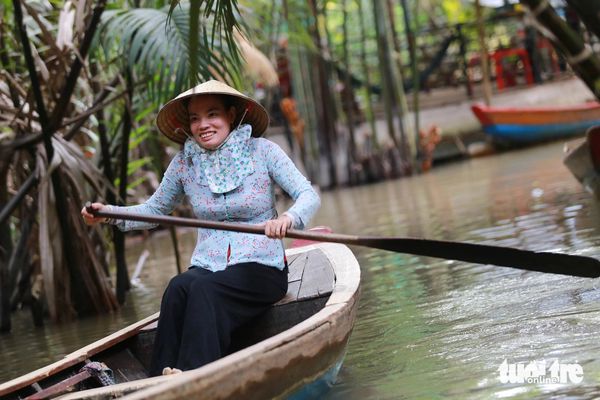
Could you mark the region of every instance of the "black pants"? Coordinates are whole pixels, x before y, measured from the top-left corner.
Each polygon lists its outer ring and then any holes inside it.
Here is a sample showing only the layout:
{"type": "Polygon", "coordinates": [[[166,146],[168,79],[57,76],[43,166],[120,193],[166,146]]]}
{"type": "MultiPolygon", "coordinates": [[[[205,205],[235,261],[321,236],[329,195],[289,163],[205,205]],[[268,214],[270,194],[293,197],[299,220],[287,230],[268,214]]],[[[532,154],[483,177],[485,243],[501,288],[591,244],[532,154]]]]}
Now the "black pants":
{"type": "Polygon", "coordinates": [[[244,263],[230,266],[222,271],[212,272],[202,268],[192,268],[171,279],[163,295],[155,342],[150,375],[161,375],[163,367],[174,367],[183,370],[193,369],[218,359],[227,354],[232,331],[268,309],[274,303],[281,299],[287,293],[287,268],[283,271],[256,263],[244,263]]]}

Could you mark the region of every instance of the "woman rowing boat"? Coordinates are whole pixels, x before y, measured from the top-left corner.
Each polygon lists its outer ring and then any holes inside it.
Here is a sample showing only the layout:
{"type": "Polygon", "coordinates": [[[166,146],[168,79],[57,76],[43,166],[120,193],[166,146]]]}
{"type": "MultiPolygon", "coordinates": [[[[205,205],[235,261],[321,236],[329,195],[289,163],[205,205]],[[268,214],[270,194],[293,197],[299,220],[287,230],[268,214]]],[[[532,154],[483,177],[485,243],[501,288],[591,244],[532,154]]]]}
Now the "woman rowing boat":
{"type": "MultiPolygon", "coordinates": [[[[156,192],[143,204],[125,207],[92,203],[93,209],[157,215],[169,214],[187,196],[197,217],[210,220],[264,224],[266,237],[242,233],[200,229],[190,268],[185,272],[171,279],[163,295],[150,375],[197,368],[227,354],[232,331],[264,311],[287,293],[287,270],[282,239],[287,229],[303,229],[319,207],[320,200],[310,183],[276,144],[259,137],[267,129],[269,118],[267,112],[259,103],[222,82],[211,80],[181,94],[161,108],[157,117],[157,126],[168,138],[183,145],[170,164],[156,192]],[[275,208],[274,188],[277,183],[295,202],[287,211],[279,215],[275,208]]],[[[153,224],[95,217],[84,209],[80,212],[88,224],[111,223],[124,230],[153,228],[153,224]]]]}

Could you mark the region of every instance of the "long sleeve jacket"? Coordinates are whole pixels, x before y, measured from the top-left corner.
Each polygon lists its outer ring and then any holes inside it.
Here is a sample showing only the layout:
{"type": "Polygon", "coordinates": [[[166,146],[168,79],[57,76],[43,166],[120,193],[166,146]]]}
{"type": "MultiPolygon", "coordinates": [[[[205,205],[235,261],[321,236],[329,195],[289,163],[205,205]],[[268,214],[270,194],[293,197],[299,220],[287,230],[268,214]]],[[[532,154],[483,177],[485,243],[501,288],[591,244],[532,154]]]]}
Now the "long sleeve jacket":
{"type": "MultiPolygon", "coordinates": [[[[156,192],[143,204],[125,207],[110,206],[118,212],[162,215],[171,213],[184,197],[188,196],[195,215],[200,219],[255,224],[260,224],[277,217],[275,205],[275,183],[294,199],[294,203],[286,212],[293,218],[293,229],[303,229],[320,206],[320,199],[308,180],[304,177],[277,144],[262,138],[246,137],[236,139],[243,149],[241,157],[238,145],[232,144],[233,148],[224,148],[212,153],[199,148],[190,139],[172,160],[156,192]],[[209,175],[216,165],[225,165],[235,169],[224,173],[224,177],[243,171],[236,188],[222,193],[215,193],[215,179],[209,175]]],[[[284,269],[284,250],[282,241],[259,235],[199,228],[196,246],[191,259],[191,266],[204,268],[214,271],[223,270],[229,265],[247,262],[257,262],[280,269],[284,269]]],[[[146,229],[156,226],[148,223],[120,220],[115,223],[121,230],[146,229]]]]}

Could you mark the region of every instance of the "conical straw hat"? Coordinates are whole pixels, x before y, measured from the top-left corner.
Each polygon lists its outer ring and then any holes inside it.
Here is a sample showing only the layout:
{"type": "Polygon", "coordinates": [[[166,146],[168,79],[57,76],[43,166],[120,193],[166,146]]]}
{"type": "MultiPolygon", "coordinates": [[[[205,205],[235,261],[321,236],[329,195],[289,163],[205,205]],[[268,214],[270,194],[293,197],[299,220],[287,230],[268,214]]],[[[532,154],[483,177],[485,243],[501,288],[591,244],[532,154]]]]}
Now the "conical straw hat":
{"type": "Polygon", "coordinates": [[[216,80],[210,80],[199,85],[180,94],[174,99],[170,101],[161,108],[157,116],[156,123],[160,131],[171,140],[180,144],[184,143],[187,137],[186,132],[189,132],[189,120],[188,113],[184,100],[199,95],[227,95],[233,98],[236,111],[236,117],[233,128],[238,124],[243,116],[243,123],[249,123],[252,127],[252,136],[258,137],[262,135],[269,125],[269,117],[267,112],[261,104],[224,83],[216,80]]]}

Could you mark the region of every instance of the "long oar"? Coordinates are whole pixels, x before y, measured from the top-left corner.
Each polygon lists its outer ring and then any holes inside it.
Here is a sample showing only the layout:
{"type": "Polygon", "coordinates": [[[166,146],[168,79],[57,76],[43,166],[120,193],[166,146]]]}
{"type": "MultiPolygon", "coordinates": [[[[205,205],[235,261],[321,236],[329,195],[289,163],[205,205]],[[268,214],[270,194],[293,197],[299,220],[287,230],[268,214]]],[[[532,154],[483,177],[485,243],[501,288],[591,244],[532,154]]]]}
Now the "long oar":
{"type": "MultiPolygon", "coordinates": [[[[441,241],[416,238],[358,236],[329,233],[325,234],[305,231],[288,230],[285,237],[324,242],[331,242],[362,246],[403,253],[483,264],[492,264],[526,270],[583,277],[600,277],[600,261],[590,257],[547,252],[537,252],[505,247],[461,242],[441,241]]],[[[92,209],[89,202],[86,206],[89,213],[101,217],[138,221],[166,225],[182,226],[241,232],[255,234],[264,235],[264,228],[256,225],[209,221],[180,217],[134,214],[109,211],[99,211],[92,209]]]]}

